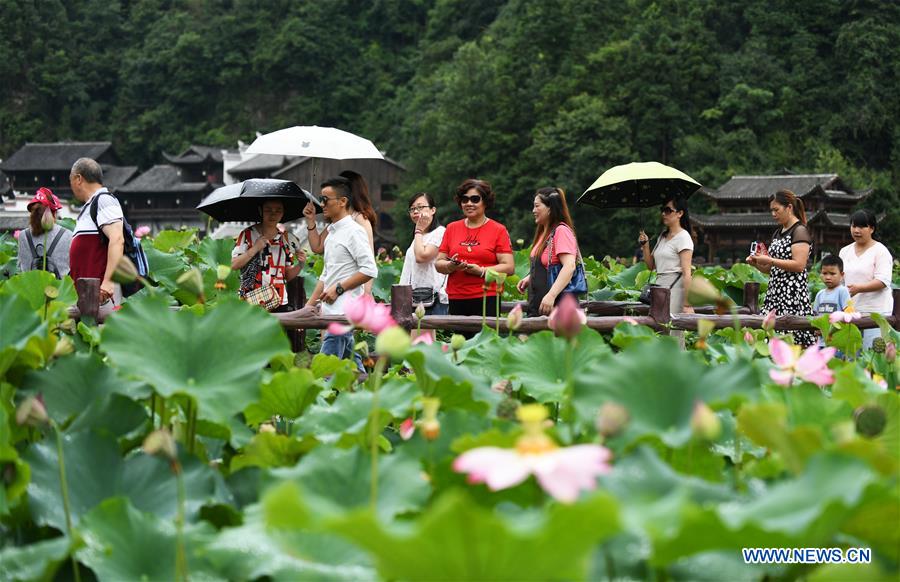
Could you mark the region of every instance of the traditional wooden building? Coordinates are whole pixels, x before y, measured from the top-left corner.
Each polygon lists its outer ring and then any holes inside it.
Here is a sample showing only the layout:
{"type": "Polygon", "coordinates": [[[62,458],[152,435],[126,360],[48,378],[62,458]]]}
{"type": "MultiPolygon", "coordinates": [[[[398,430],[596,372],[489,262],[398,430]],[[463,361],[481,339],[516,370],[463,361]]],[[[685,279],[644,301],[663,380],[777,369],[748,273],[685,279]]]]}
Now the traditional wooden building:
{"type": "Polygon", "coordinates": [[[104,172],[104,184],[112,190],[126,183],[137,174],[137,166],[122,166],[110,142],[59,142],[55,143],[27,143],[0,164],[0,169],[7,175],[11,190],[22,195],[32,195],[39,187],[48,187],[59,197],[64,200],[73,198],[69,185],[69,176],[72,165],[78,158],[85,157],[94,159],[100,163],[104,172]]]}
{"type": "Polygon", "coordinates": [[[397,186],[406,168],[400,163],[389,158],[379,159],[338,160],[302,157],[271,173],[270,177],[292,181],[305,189],[312,189],[316,195],[320,183],[326,179],[339,175],[341,171],[350,170],[357,172],[366,179],[372,204],[378,215],[379,220],[378,235],[387,241],[393,242],[394,219],[390,213],[396,201],[397,186]]]}
{"type": "Polygon", "coordinates": [[[713,263],[718,259],[740,260],[747,256],[751,241],[769,242],[776,225],[769,211],[769,197],[781,188],[791,190],[803,201],[814,246],[814,255],[818,256],[824,251],[833,253],[849,242],[849,216],[855,206],[871,194],[872,189],[852,190],[837,174],[787,174],[764,176],[734,176],[717,190],[701,190],[715,205],[720,213],[708,215],[692,215],[691,221],[708,247],[707,260],[713,263]]]}

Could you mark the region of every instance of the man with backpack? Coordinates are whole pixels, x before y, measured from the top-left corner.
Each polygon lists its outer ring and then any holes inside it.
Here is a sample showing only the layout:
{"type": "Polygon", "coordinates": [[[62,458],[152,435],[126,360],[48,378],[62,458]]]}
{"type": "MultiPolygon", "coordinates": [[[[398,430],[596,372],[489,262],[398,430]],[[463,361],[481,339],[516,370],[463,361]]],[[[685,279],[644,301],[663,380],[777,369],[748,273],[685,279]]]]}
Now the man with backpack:
{"type": "Polygon", "coordinates": [[[124,216],[120,203],[102,184],[102,169],[99,163],[89,158],[80,158],[73,165],[69,176],[70,186],[76,199],[84,204],[77,219],[70,251],[70,276],[76,281],[81,278],[100,278],[100,301],[102,305],[112,300],[115,305],[121,301],[121,289],[111,278],[125,250],[124,216]],[[96,207],[96,214],[91,210],[96,207]]]}

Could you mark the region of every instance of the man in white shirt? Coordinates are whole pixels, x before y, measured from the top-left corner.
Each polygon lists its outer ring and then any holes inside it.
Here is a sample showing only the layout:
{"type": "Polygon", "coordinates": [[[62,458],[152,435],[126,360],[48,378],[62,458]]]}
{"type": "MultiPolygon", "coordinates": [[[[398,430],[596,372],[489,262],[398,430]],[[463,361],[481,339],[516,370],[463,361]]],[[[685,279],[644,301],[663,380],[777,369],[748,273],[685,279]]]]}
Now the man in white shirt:
{"type": "Polygon", "coordinates": [[[112,276],[124,252],[123,211],[115,196],[101,196],[94,200],[100,193],[109,191],[102,184],[102,170],[99,163],[89,158],[80,158],[73,165],[69,177],[71,189],[76,199],[84,204],[77,219],[72,242],[70,248],[70,274],[74,281],[80,278],[101,278],[100,293],[100,303],[104,304],[111,299],[118,300],[120,292],[112,280],[112,276]],[[92,203],[96,203],[98,209],[96,224],[91,216],[90,209],[92,203]]]}
{"type": "MultiPolygon", "coordinates": [[[[346,301],[351,297],[358,297],[364,293],[364,284],[378,275],[372,247],[365,231],[351,216],[352,196],[350,182],[344,178],[338,177],[322,182],[321,201],[325,218],[330,222],[329,233],[324,246],[324,269],[307,304],[314,305],[321,300],[321,313],[325,315],[343,314],[346,301]]],[[[358,369],[365,374],[361,359],[353,350],[354,345],[353,332],[337,335],[324,332],[321,353],[335,355],[343,359],[355,356],[358,369]]]]}

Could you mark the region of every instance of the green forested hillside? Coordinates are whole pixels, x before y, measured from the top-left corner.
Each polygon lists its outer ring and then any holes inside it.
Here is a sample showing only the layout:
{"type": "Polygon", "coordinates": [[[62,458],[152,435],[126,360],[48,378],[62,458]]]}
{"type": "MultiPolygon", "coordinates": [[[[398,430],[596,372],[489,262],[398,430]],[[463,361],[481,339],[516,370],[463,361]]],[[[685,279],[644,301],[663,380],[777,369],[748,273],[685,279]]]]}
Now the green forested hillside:
{"type": "MultiPolygon", "coordinates": [[[[466,176],[492,180],[501,198],[499,212],[516,238],[530,234],[530,198],[537,187],[556,183],[575,195],[612,164],[653,159],[677,166],[708,186],[718,186],[732,174],[837,171],[854,186],[878,188],[868,205],[889,215],[881,230],[895,251],[900,231],[900,122],[900,3],[871,0],[748,0],[720,2],[701,0],[386,0],[132,1],[83,0],[0,1],[0,157],[8,156],[26,141],[111,138],[124,161],[149,166],[163,150],[173,152],[192,142],[233,147],[236,139],[294,124],[335,125],[370,138],[410,169],[404,192],[427,189],[448,202],[453,188],[466,176]]],[[[653,213],[618,212],[611,215],[577,207],[576,224],[589,252],[630,252],[639,220],[655,219],[653,213]]]]}

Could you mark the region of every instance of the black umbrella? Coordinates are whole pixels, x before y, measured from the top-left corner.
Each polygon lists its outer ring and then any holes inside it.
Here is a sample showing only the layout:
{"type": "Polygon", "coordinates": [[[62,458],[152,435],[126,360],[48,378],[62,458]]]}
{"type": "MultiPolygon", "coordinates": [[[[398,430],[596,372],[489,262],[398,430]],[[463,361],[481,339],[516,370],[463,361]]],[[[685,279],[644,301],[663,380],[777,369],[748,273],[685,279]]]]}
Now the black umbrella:
{"type": "Polygon", "coordinates": [[[290,181],[275,179],[252,179],[218,188],[205,198],[197,208],[222,222],[235,221],[256,221],[260,219],[259,208],[265,200],[281,200],[284,205],[284,215],[281,221],[286,222],[300,218],[307,202],[313,202],[317,208],[317,212],[322,212],[319,202],[309,193],[290,181]]]}
{"type": "Polygon", "coordinates": [[[683,172],[656,162],[626,164],[612,168],[602,175],[578,198],[577,202],[602,208],[649,207],[661,205],[669,198],[677,196],[687,198],[699,189],[701,185],[683,172]]]}

